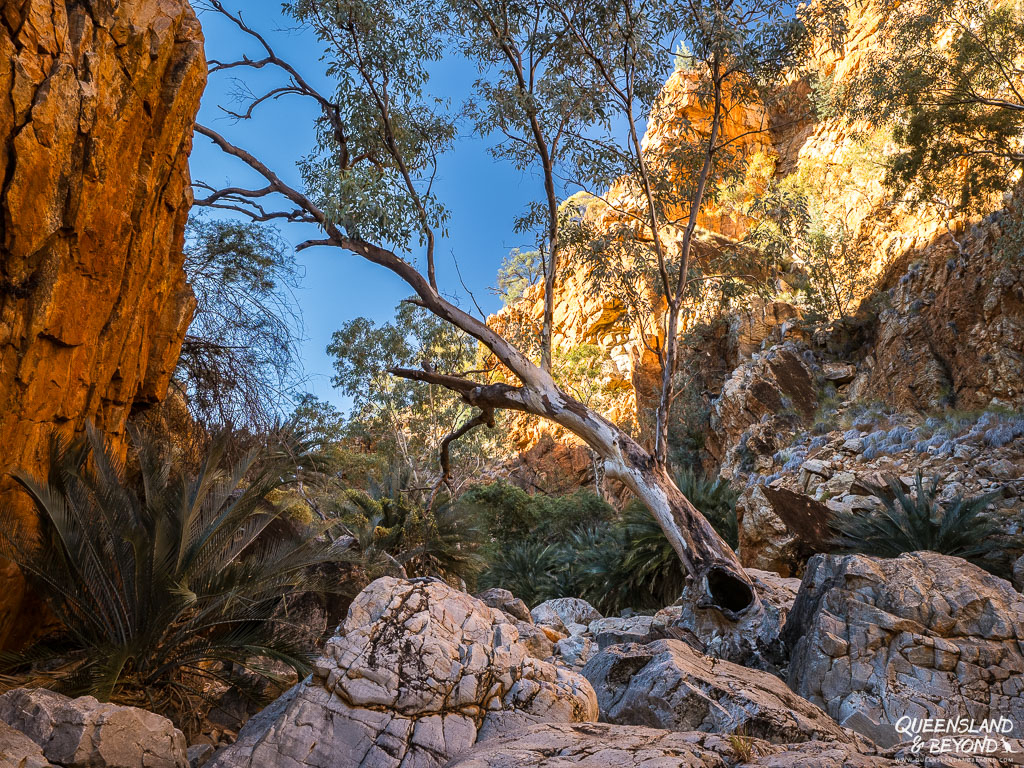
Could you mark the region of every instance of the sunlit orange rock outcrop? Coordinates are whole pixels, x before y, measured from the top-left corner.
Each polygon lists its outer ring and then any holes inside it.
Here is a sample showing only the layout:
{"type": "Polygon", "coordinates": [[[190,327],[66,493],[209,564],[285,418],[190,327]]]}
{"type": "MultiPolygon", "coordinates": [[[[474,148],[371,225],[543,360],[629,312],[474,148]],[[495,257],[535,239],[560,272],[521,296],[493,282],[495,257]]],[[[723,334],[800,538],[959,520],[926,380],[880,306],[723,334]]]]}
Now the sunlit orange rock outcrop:
{"type": "MultiPolygon", "coordinates": [[[[97,3],[78,0],[25,0],[0,7],[0,206],[0,424],[5,472],[13,466],[41,473],[50,432],[80,430],[88,419],[114,438],[123,435],[128,415],[164,398],[195,303],[183,271],[183,232],[191,201],[188,160],[195,117],[206,76],[201,29],[187,1],[97,3]]],[[[8,570],[0,586],[0,644],[22,597],[20,578],[8,570]]],[[[0,481],[0,504],[24,504],[6,477],[0,481]]]]}

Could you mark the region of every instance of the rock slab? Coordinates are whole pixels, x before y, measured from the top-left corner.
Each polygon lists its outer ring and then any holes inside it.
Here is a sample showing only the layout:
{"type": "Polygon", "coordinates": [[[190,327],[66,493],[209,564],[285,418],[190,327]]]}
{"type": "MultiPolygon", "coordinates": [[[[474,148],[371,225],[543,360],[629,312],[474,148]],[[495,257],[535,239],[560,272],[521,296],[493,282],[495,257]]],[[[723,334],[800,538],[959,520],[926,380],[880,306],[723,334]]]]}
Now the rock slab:
{"type": "Polygon", "coordinates": [[[741,765],[747,768],[891,768],[905,764],[880,756],[860,754],[852,745],[821,742],[808,742],[792,745],[776,745],[747,737],[725,737],[708,733],[676,732],[644,727],[603,724],[542,724],[517,731],[481,743],[465,755],[451,762],[447,768],[730,768],[741,765]]]}
{"type": "Polygon", "coordinates": [[[580,722],[597,720],[596,694],[584,677],[532,657],[505,613],[435,580],[404,580],[382,577],[367,587],[354,601],[338,636],[330,640],[312,675],[247,724],[235,744],[221,751],[207,765],[211,768],[434,768],[470,748],[478,738],[537,722],[580,722]]]}
{"type": "Polygon", "coordinates": [[[611,646],[589,660],[582,671],[597,692],[602,721],[625,725],[640,725],[677,731],[697,731],[724,734],[738,733],[779,744],[821,740],[845,744],[856,740],[821,709],[793,693],[782,680],[768,673],[708,657],[678,640],[660,640],[646,645],[632,644],[611,646]]]}
{"type": "MultiPolygon", "coordinates": [[[[188,768],[189,764],[184,736],[167,718],[141,709],[100,702],[89,696],[71,699],[58,693],[41,689],[16,689],[0,696],[0,721],[22,733],[39,747],[46,760],[67,768],[188,768]]],[[[35,764],[27,761],[26,768],[35,764]]]]}
{"type": "Polygon", "coordinates": [[[792,651],[788,681],[793,690],[819,706],[840,723],[887,747],[899,741],[893,725],[901,718],[1010,718],[1016,725],[1012,737],[1021,739],[1024,715],[1024,597],[1008,583],[959,558],[920,551],[888,560],[858,555],[835,556],[817,555],[811,561],[783,633],[792,651]]]}

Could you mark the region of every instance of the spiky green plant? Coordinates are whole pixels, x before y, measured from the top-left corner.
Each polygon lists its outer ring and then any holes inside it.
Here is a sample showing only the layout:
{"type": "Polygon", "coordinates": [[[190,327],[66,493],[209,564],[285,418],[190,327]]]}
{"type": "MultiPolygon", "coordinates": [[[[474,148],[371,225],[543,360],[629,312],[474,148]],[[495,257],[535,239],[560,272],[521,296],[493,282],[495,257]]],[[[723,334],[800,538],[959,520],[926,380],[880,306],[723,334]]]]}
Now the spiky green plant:
{"type": "Polygon", "coordinates": [[[268,498],[294,481],[297,458],[306,454],[302,442],[286,435],[248,452],[230,467],[223,460],[226,441],[217,441],[194,476],[179,471],[146,439],[133,435],[139,474],[137,485],[127,480],[124,464],[91,426],[84,440],[51,440],[49,473],[44,481],[20,472],[13,474],[38,510],[38,531],[20,533],[10,509],[0,511],[0,553],[17,563],[60,627],[25,650],[0,656],[0,668],[8,685],[40,685],[72,695],[90,694],[100,699],[139,705],[170,715],[179,723],[209,699],[210,686],[234,685],[250,695],[252,678],[278,680],[272,662],[282,662],[302,676],[309,671],[314,631],[289,620],[285,602],[330,587],[311,574],[343,555],[322,527],[294,530],[289,536],[271,535],[269,528],[282,514],[268,498]]]}
{"type": "Polygon", "coordinates": [[[925,550],[964,558],[982,566],[994,547],[993,537],[998,534],[997,524],[981,515],[998,493],[967,498],[957,497],[941,506],[937,499],[942,478],[936,475],[926,482],[920,470],[915,476],[913,494],[906,492],[898,477],[886,477],[886,486],[870,485],[868,490],[882,502],[882,509],[874,513],[852,512],[837,512],[830,523],[835,535],[832,543],[839,551],[860,553],[883,557],[895,557],[903,553],[925,550]]]}
{"type": "Polygon", "coordinates": [[[533,541],[526,541],[507,546],[495,552],[487,570],[480,577],[481,588],[501,587],[509,590],[531,607],[550,598],[562,596],[559,592],[558,573],[564,564],[563,553],[557,545],[533,541]]]}
{"type": "Polygon", "coordinates": [[[474,578],[484,564],[479,552],[482,535],[476,520],[446,499],[438,497],[431,510],[416,491],[408,491],[409,474],[392,470],[379,481],[371,481],[368,492],[352,489],[344,492],[340,507],[343,521],[352,534],[368,579],[387,574],[410,576],[433,576],[457,585],[474,578]]]}

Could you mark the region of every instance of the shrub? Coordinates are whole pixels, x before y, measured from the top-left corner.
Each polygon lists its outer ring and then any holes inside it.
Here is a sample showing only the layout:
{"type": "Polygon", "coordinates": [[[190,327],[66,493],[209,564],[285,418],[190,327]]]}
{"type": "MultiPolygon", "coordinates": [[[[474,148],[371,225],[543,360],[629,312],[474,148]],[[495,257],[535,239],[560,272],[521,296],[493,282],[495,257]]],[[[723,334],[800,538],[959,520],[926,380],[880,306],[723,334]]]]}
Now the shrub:
{"type": "Polygon", "coordinates": [[[50,446],[50,469],[45,482],[17,472],[14,476],[30,496],[39,516],[37,535],[20,534],[9,509],[0,513],[0,553],[17,563],[61,626],[22,652],[0,656],[0,665],[8,684],[48,687],[70,695],[92,695],[102,700],[142,706],[169,715],[184,728],[206,701],[209,686],[233,685],[250,695],[252,677],[284,682],[269,671],[271,662],[284,662],[301,677],[309,672],[315,631],[287,618],[286,603],[331,586],[315,576],[318,569],[343,557],[322,526],[301,528],[286,536],[272,535],[283,511],[268,499],[276,491],[294,483],[296,459],[305,453],[302,442],[285,436],[246,453],[236,464],[225,466],[225,440],[217,441],[195,476],[187,476],[163,459],[150,441],[134,435],[140,478],[137,488],[126,479],[126,469],[94,429],[89,428],[86,439],[71,442],[55,437],[50,446]]]}
{"type": "Polygon", "coordinates": [[[497,550],[486,571],[480,575],[480,588],[503,587],[532,607],[545,600],[558,596],[556,573],[564,566],[564,554],[557,546],[533,541],[523,541],[497,550]]]}
{"type": "Polygon", "coordinates": [[[367,583],[378,576],[389,574],[405,577],[436,577],[458,587],[473,579],[485,564],[479,551],[484,538],[476,519],[463,508],[439,497],[430,510],[418,491],[408,491],[410,473],[391,471],[381,483],[371,482],[369,491],[345,490],[340,508],[343,522],[355,540],[354,552],[359,554],[353,559],[364,571],[363,583],[367,583]]]}
{"type": "Polygon", "coordinates": [[[943,506],[936,502],[941,478],[934,476],[926,483],[919,471],[915,478],[913,496],[905,492],[897,476],[886,478],[887,487],[869,486],[869,490],[882,502],[882,510],[874,513],[837,512],[830,524],[835,534],[833,544],[839,551],[854,552],[883,557],[894,557],[903,553],[924,550],[962,557],[984,567],[995,548],[992,538],[999,532],[994,522],[981,515],[997,493],[969,498],[956,497],[943,506]]]}

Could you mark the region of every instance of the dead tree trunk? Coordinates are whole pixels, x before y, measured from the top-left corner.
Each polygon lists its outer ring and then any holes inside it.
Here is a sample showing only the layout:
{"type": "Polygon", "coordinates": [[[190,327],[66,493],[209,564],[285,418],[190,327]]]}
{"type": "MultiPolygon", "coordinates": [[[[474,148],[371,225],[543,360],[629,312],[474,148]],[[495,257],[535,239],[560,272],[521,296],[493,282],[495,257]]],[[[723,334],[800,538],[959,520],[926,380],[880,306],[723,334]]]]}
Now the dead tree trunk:
{"type": "Polygon", "coordinates": [[[736,619],[759,607],[758,598],[735,553],[677,487],[665,469],[630,436],[599,414],[561,391],[546,373],[534,367],[541,375],[541,381],[521,387],[498,384],[484,385],[458,378],[416,369],[392,369],[396,376],[442,385],[458,392],[466,402],[486,412],[496,409],[516,410],[539,416],[562,426],[585,441],[603,463],[606,474],[621,481],[640,499],[656,518],[691,579],[696,580],[707,604],[718,609],[728,618],[736,619]]]}

